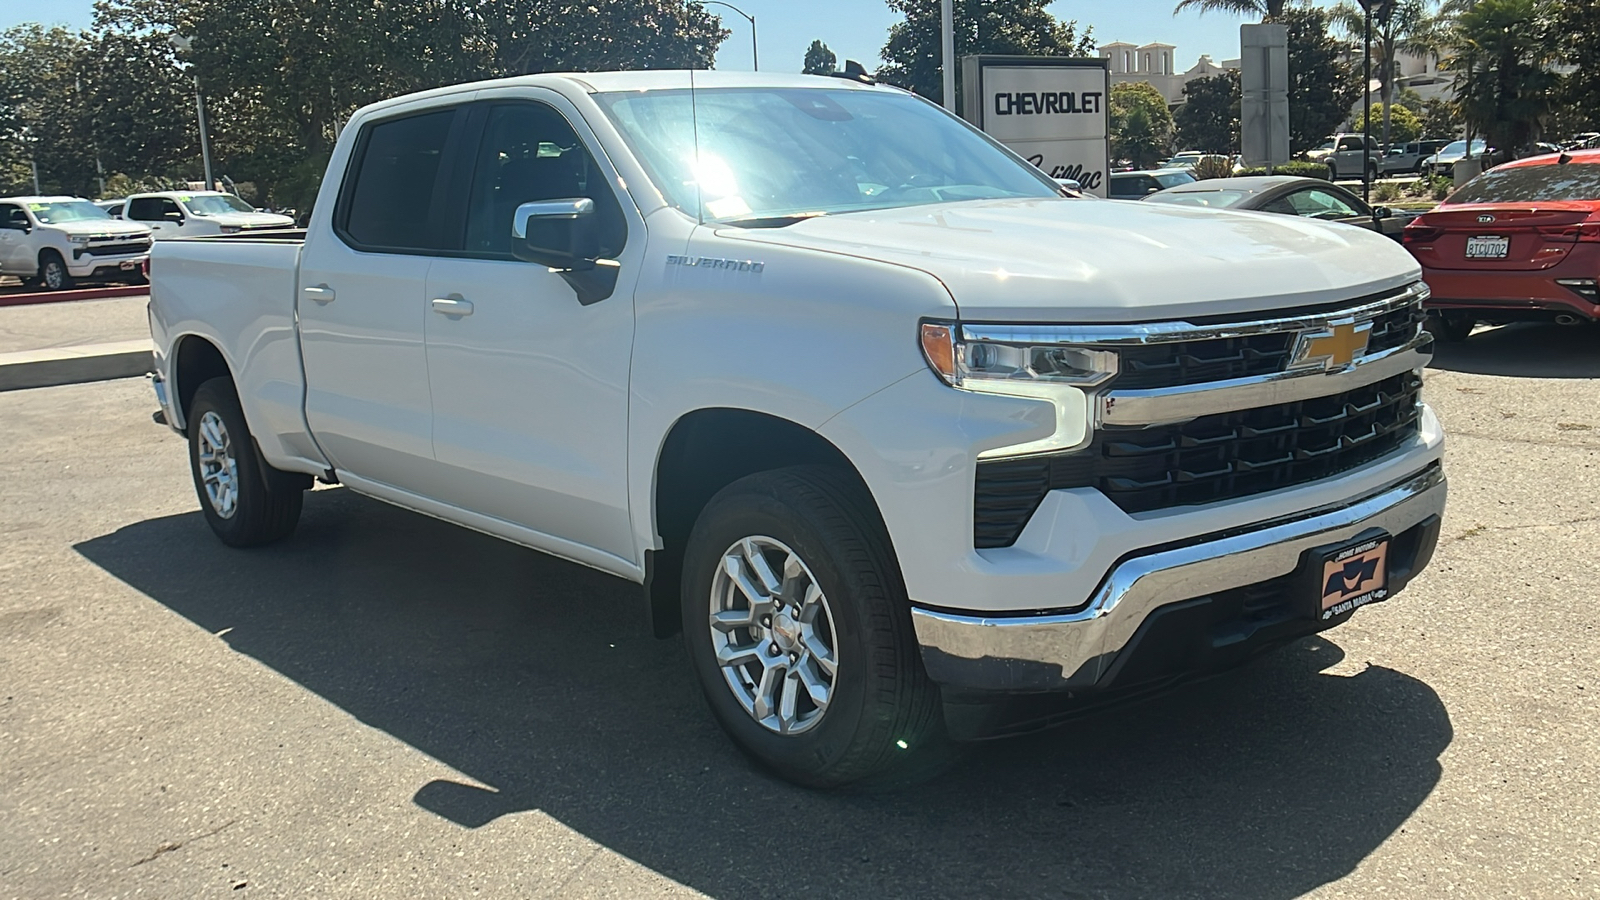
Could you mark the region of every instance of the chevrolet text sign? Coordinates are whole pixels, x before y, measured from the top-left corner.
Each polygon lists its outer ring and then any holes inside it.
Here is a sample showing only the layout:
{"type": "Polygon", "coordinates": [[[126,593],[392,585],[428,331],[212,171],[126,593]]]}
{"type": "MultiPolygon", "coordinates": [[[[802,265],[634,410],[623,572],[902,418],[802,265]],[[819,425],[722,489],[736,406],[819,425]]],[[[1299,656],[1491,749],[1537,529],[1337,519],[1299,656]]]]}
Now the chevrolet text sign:
{"type": "Polygon", "coordinates": [[[963,57],[963,117],[1055,178],[1076,179],[1086,192],[1106,196],[1109,163],[1108,134],[1109,73],[1107,60],[981,55],[963,57]]]}

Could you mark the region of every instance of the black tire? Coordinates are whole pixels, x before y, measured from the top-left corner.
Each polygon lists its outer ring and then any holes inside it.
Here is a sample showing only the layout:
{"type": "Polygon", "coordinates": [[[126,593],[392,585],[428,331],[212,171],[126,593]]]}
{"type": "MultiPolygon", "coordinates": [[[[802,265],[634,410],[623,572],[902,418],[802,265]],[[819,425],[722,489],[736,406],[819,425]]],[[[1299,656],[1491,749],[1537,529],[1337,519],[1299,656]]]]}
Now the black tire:
{"type": "MultiPolygon", "coordinates": [[[[682,594],[683,630],[690,658],[715,717],[740,748],[766,768],[797,784],[821,788],[842,786],[897,787],[933,776],[956,758],[946,734],[939,692],[923,669],[903,584],[888,538],[861,487],[833,468],[802,466],[753,475],[733,483],[714,496],[697,519],[686,548],[682,594]],[[717,659],[711,632],[713,592],[726,555],[747,538],[775,539],[802,561],[826,599],[836,668],[826,707],[807,730],[783,734],[758,721],[735,692],[717,659]]],[[[774,648],[785,638],[778,628],[742,630],[755,647],[774,648]]],[[[796,656],[779,652],[749,666],[782,667],[796,656]]],[[[797,693],[796,706],[811,700],[797,693]]]]}
{"type": "Polygon", "coordinates": [[[1457,343],[1465,341],[1472,333],[1477,323],[1475,319],[1457,316],[1442,316],[1436,324],[1436,333],[1444,341],[1448,343],[1457,343]]]}
{"type": "Polygon", "coordinates": [[[235,547],[250,547],[272,543],[289,535],[295,529],[302,507],[304,490],[309,487],[309,477],[277,470],[261,459],[244,418],[234,386],[229,378],[219,377],[203,382],[198,388],[186,413],[191,471],[203,514],[214,533],[223,543],[235,547]],[[214,501],[205,484],[207,472],[221,470],[233,487],[232,503],[214,501]],[[202,454],[212,459],[232,458],[232,466],[216,461],[202,468],[202,454]],[[220,445],[227,449],[222,455],[208,451],[220,445]],[[221,424],[220,442],[214,426],[221,424]]]}
{"type": "Polygon", "coordinates": [[[73,279],[69,273],[65,261],[58,252],[48,248],[40,253],[37,280],[41,288],[47,291],[67,290],[73,288],[73,279]]]}
{"type": "Polygon", "coordinates": [[[1331,182],[1335,182],[1339,180],[1339,171],[1336,164],[1330,162],[1328,166],[1329,172],[1329,176],[1328,180],[1331,182]]]}
{"type": "Polygon", "coordinates": [[[1367,181],[1370,183],[1376,182],[1379,177],[1379,171],[1377,166],[1375,163],[1370,165],[1367,170],[1367,181]]]}

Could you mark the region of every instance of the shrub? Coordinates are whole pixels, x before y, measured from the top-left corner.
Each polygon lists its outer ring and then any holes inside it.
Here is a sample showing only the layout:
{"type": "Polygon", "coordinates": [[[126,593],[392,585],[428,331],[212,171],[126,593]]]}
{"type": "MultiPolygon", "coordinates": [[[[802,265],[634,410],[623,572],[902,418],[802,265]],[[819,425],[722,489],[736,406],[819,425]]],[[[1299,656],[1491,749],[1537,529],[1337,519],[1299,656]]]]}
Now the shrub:
{"type": "Polygon", "coordinates": [[[1198,180],[1233,177],[1233,162],[1230,157],[1214,155],[1202,157],[1192,169],[1191,174],[1198,180]]]}
{"type": "Polygon", "coordinates": [[[1376,202],[1390,202],[1399,199],[1401,195],[1401,190],[1399,185],[1392,182],[1384,182],[1376,185],[1372,192],[1372,199],[1376,202]]]}
{"type": "Polygon", "coordinates": [[[1273,169],[1273,174],[1318,178],[1325,180],[1330,179],[1330,172],[1327,164],[1309,161],[1292,161],[1273,169]]]}
{"type": "Polygon", "coordinates": [[[1451,179],[1442,177],[1438,177],[1433,184],[1431,194],[1431,198],[1436,201],[1444,201],[1454,189],[1454,185],[1451,179]]]}

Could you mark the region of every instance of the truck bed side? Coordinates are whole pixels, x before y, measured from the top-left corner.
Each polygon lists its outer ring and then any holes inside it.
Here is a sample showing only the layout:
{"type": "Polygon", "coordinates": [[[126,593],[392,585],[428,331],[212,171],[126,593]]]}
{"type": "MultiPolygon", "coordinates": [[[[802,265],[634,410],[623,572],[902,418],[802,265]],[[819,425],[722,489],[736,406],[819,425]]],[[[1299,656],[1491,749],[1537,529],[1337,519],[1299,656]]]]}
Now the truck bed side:
{"type": "Polygon", "coordinates": [[[201,380],[217,373],[202,363],[214,347],[234,380],[247,421],[266,459],[279,469],[320,474],[328,467],[310,434],[304,414],[305,383],[296,324],[297,276],[304,233],[282,232],[278,234],[162,241],[152,249],[150,315],[158,375],[164,380],[174,408],[168,414],[174,428],[184,429],[183,407],[201,380]]]}

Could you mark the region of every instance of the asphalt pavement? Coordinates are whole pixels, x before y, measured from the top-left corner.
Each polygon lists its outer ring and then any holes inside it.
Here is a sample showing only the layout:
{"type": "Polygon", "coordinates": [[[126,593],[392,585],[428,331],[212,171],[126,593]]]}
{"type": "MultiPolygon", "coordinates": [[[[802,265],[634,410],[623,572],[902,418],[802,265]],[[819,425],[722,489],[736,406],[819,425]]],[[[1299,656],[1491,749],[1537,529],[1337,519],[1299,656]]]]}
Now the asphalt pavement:
{"type": "Polygon", "coordinates": [[[180,438],[151,423],[149,387],[140,379],[0,393],[0,897],[549,897],[553,896],[1238,898],[1341,897],[1593,897],[1600,894],[1600,620],[1593,597],[1600,540],[1600,329],[1494,329],[1442,350],[1425,388],[1449,431],[1450,508],[1433,566],[1396,599],[1361,610],[1350,623],[1223,677],[1031,737],[986,746],[933,784],[898,794],[812,793],[756,771],[713,725],[677,643],[648,636],[637,587],[335,488],[310,494],[299,532],[271,549],[229,551],[211,537],[199,513],[180,438]]]}

